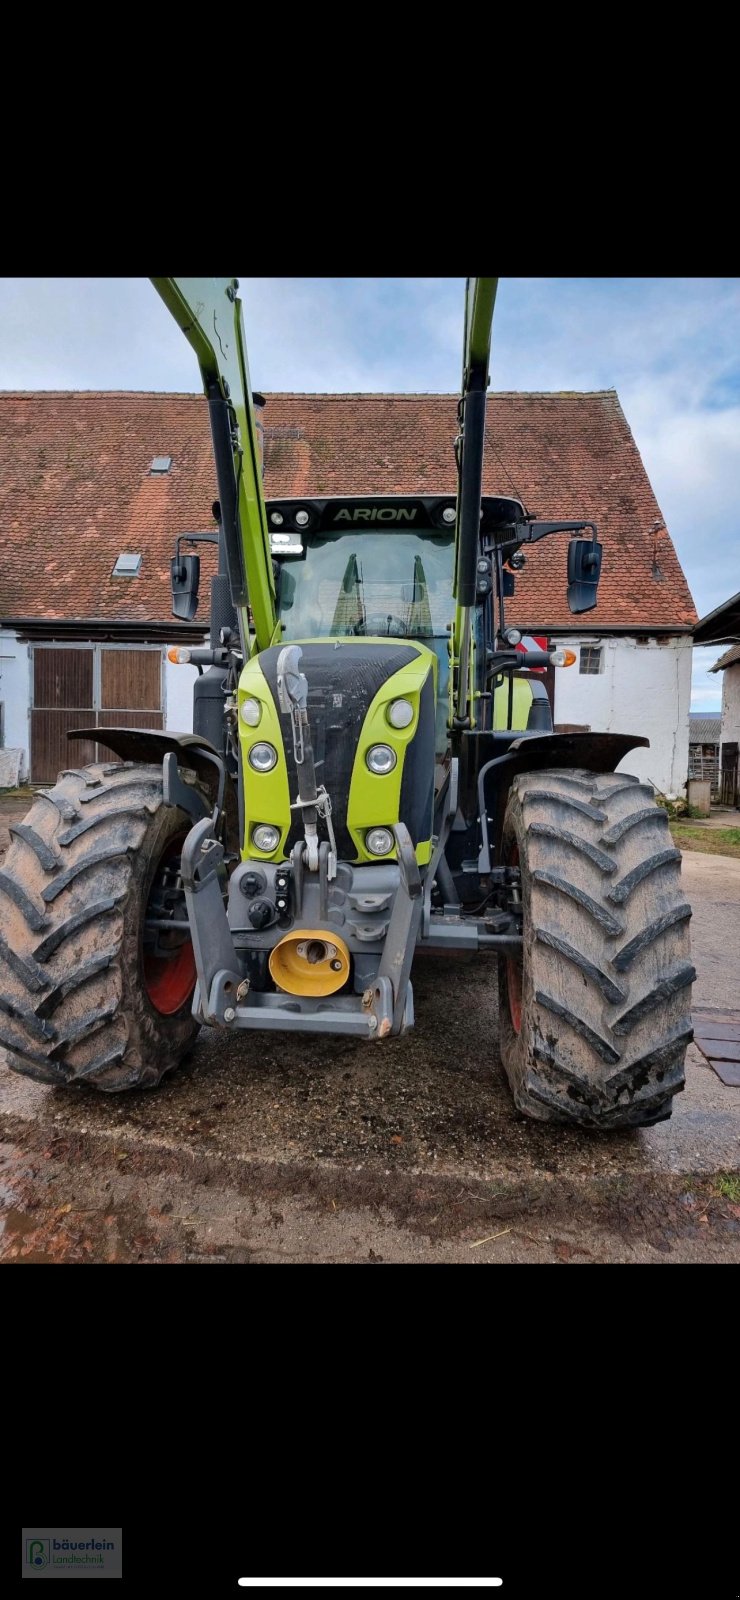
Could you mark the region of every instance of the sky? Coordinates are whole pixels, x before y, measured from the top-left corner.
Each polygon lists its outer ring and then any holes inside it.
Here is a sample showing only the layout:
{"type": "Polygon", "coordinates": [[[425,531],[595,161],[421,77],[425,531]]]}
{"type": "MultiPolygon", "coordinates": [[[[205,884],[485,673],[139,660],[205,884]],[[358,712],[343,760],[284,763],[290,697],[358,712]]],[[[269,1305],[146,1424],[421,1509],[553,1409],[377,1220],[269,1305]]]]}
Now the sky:
{"type": "MultiPolygon", "coordinates": [[[[507,390],[616,389],[702,617],[740,589],[740,279],[627,278],[501,278],[494,319],[491,388],[507,390]]],[[[455,392],[459,389],[464,297],[464,278],[241,278],[252,386],[257,390],[455,392]]],[[[0,279],[0,389],[124,389],[198,392],[200,385],[195,357],[147,278],[0,279]]],[[[692,710],[719,711],[722,676],[706,672],[722,649],[694,651],[692,710]]]]}

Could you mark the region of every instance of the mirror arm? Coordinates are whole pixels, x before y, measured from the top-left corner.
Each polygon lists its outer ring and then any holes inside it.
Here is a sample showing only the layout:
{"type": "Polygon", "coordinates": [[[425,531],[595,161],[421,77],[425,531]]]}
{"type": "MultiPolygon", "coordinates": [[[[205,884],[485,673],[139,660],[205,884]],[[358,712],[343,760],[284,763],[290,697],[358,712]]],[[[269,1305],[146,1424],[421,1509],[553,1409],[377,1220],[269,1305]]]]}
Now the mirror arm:
{"type": "Polygon", "coordinates": [[[178,535],[175,541],[175,558],[179,563],[181,555],[180,546],[182,542],[193,544],[200,542],[208,542],[218,544],[219,540],[219,533],[213,533],[197,532],[195,533],[178,535]]]}
{"type": "Polygon", "coordinates": [[[597,531],[595,523],[588,521],[567,521],[541,522],[536,521],[529,523],[515,523],[515,543],[534,542],[553,533],[560,532],[578,533],[586,529],[591,529],[593,544],[597,539],[597,531]]]}

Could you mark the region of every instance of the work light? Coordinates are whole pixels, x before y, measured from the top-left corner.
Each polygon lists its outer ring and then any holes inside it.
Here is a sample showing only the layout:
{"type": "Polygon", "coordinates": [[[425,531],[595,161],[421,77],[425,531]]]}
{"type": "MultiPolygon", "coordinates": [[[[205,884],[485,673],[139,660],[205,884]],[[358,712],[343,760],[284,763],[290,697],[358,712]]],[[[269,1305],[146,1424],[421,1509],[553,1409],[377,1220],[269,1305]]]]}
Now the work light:
{"type": "Polygon", "coordinates": [[[241,714],[242,718],[247,725],[251,727],[256,727],[260,722],[262,713],[262,709],[259,701],[251,697],[246,697],[241,704],[241,714]]]}
{"type": "Polygon", "coordinates": [[[414,709],[411,703],[405,699],[400,699],[390,703],[387,712],[387,719],[394,728],[401,729],[410,725],[414,717],[414,709]]]}
{"type": "Polygon", "coordinates": [[[386,856],[392,851],[394,843],[393,836],[390,830],[384,827],[376,827],[368,831],[365,837],[366,848],[371,855],[380,856],[386,856]]]}
{"type": "Polygon", "coordinates": [[[395,751],[389,746],[385,744],[371,746],[366,755],[366,763],[371,772],[377,775],[385,775],[391,772],[396,765],[397,759],[395,751]]]}
{"type": "Polygon", "coordinates": [[[257,848],[265,853],[270,854],[277,848],[281,834],[278,829],[271,825],[261,824],[254,827],[252,834],[252,841],[257,848]]]}
{"type": "Polygon", "coordinates": [[[255,771],[264,773],[268,772],[274,768],[278,759],[277,752],[271,744],[266,742],[258,742],[253,745],[248,753],[248,760],[250,765],[255,771]]]}

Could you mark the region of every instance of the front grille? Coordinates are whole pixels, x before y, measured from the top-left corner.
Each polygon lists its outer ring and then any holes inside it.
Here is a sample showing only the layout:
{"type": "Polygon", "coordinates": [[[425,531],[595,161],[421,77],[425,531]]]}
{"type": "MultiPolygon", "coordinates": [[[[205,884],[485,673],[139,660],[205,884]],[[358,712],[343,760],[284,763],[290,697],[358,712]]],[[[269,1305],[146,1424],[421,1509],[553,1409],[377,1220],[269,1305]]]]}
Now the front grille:
{"type": "MultiPolygon", "coordinates": [[[[391,675],[418,657],[418,648],[396,644],[347,644],[338,642],[302,645],[301,669],[308,681],[308,707],[317,783],[326,787],[332,801],[332,819],[340,859],[356,860],[357,850],[347,828],[349,792],[358,741],[370,704],[384,683],[391,675]]],[[[283,645],[268,648],[260,654],[260,665],[271,690],[280,721],[287,768],[291,803],[299,796],[290,718],[280,711],[277,689],[277,663],[283,645]]],[[[285,849],[286,855],[304,834],[299,815],[295,812],[285,849]]],[[[321,818],[318,825],[319,839],[329,839],[325,823],[321,818]]]]}

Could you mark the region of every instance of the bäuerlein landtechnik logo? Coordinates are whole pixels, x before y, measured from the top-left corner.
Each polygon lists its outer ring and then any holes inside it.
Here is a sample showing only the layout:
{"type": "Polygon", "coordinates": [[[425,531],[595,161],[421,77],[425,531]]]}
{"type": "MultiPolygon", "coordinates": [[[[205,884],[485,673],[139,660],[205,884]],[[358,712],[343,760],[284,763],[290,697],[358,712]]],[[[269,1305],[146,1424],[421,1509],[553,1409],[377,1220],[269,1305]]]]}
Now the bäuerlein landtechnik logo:
{"type": "MultiPolygon", "coordinates": [[[[69,1574],[74,1571],[89,1575],[118,1576],[121,1572],[121,1554],[120,1537],[108,1537],[108,1530],[73,1530],[69,1535],[50,1530],[26,1535],[25,1541],[25,1557],[24,1570],[29,1576],[33,1574],[42,1577],[69,1574]]],[[[119,1530],[109,1530],[113,1535],[119,1534],[119,1530]]]]}
{"type": "Polygon", "coordinates": [[[27,1559],[30,1564],[38,1567],[49,1564],[53,1566],[72,1565],[91,1567],[104,1565],[105,1559],[104,1552],[116,1550],[114,1542],[105,1540],[101,1541],[92,1539],[83,1542],[57,1538],[49,1540],[27,1540],[27,1559]]]}

